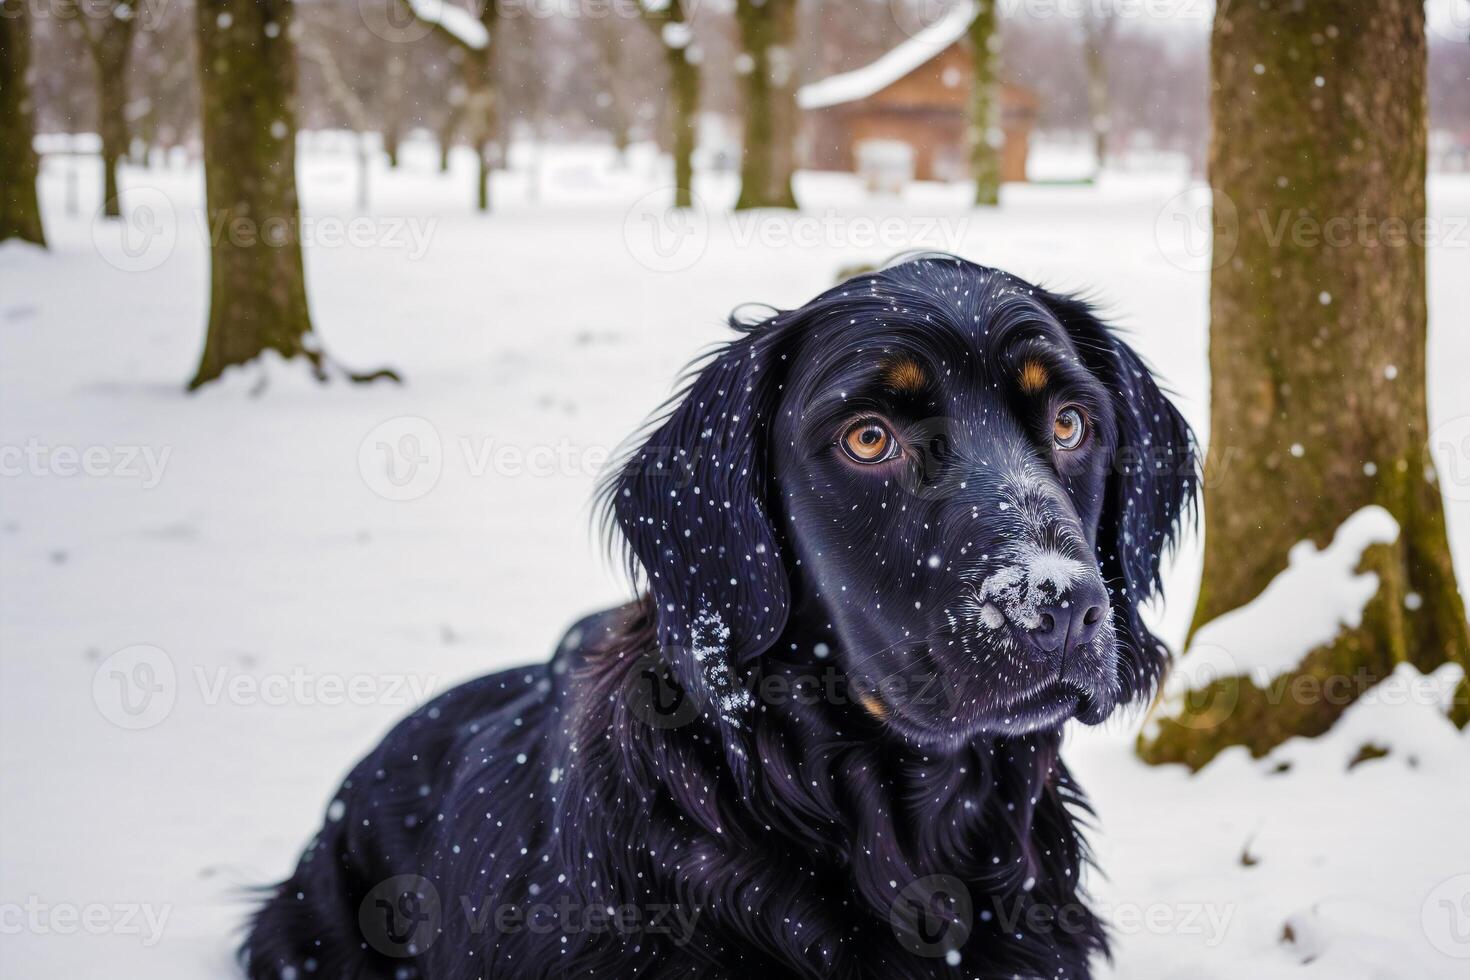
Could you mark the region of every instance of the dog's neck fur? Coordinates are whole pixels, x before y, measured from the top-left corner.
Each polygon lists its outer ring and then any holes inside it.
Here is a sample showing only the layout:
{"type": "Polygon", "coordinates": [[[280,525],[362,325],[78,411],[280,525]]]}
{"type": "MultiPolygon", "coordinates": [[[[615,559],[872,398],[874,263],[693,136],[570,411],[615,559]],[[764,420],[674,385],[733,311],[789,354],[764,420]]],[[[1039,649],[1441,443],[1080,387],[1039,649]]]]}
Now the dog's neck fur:
{"type": "MultiPolygon", "coordinates": [[[[583,746],[574,755],[557,820],[604,827],[603,853],[565,854],[571,866],[595,865],[588,901],[607,904],[676,901],[699,911],[700,940],[720,967],[777,963],[798,976],[972,976],[976,975],[1085,976],[1087,956],[1105,945],[1100,926],[1081,903],[1078,878],[1087,857],[1072,814],[1087,807],[1059,760],[1060,732],[979,740],[952,754],[902,745],[861,707],[821,697],[785,697],[777,705],[758,698],[748,731],[751,781],[748,799],[729,791],[730,775],[714,729],[698,720],[674,729],[649,726],[633,715],[625,692],[655,646],[648,604],[624,607],[577,655],[564,707],[569,744],[583,746]],[[961,969],[938,953],[920,957],[900,943],[890,916],[912,883],[931,875],[962,882],[975,908],[961,969]],[[1031,936],[1026,925],[1036,906],[1072,916],[1066,933],[1031,936]]],[[[811,673],[810,664],[783,662],[767,654],[748,684],[780,678],[785,692],[811,673]]],[[[813,646],[803,635],[785,638],[776,650],[813,646]]]]}

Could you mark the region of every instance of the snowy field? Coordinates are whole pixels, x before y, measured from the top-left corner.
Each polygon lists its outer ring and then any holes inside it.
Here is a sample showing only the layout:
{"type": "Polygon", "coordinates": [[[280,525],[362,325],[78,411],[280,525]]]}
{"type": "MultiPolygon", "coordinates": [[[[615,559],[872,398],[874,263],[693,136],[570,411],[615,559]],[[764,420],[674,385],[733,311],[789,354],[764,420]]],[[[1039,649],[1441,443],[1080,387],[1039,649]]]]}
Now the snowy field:
{"type": "MultiPolygon", "coordinates": [[[[396,367],[406,385],[316,388],[293,372],[234,378],[192,397],[183,394],[203,341],[209,275],[200,171],[180,160],[124,172],[129,235],[93,221],[99,180],[92,158],[48,157],[42,192],[51,251],[0,247],[0,842],[0,975],[21,978],[230,976],[248,887],[284,876],[319,820],[338,778],[394,721],[425,697],[473,675],[546,657],[564,624],[625,594],[589,529],[588,499],[601,461],[665,397],[680,366],[723,332],[723,316],[743,301],[796,305],[833,282],[840,269],[912,248],[946,248],[1060,289],[1087,289],[1125,326],[1204,432],[1208,272],[1183,171],[1116,174],[1097,186],[1006,186],[1000,210],[967,210],[965,187],[915,186],[904,199],[868,197],[850,177],[801,175],[802,213],[729,216],[734,182],[711,175],[692,221],[665,222],[666,178],[647,152],[614,169],[610,150],[567,148],[517,152],[514,170],[495,178],[495,214],[473,214],[469,158],[440,176],[428,146],[411,146],[402,171],[373,171],[369,211],[356,209],[356,166],[339,140],[307,137],[301,165],[309,291],[318,335],[336,360],[355,368],[396,367]]],[[[1095,845],[1108,876],[1091,884],[1117,935],[1117,978],[1449,978],[1470,972],[1470,746],[1422,694],[1359,705],[1332,736],[1257,762],[1229,752],[1201,774],[1143,767],[1130,754],[1139,716],[1071,735],[1068,756],[1099,808],[1095,845]],[[1393,745],[1392,755],[1346,771],[1346,761],[1368,737],[1393,745]]],[[[1445,231],[1431,254],[1431,421],[1453,435],[1470,415],[1470,240],[1455,220],[1470,214],[1470,177],[1433,179],[1430,210],[1445,231]]],[[[1172,568],[1162,630],[1177,643],[1191,612],[1199,555],[1193,543],[1172,568]]],[[[1462,456],[1445,480],[1461,576],[1470,576],[1470,473],[1462,456]]]]}

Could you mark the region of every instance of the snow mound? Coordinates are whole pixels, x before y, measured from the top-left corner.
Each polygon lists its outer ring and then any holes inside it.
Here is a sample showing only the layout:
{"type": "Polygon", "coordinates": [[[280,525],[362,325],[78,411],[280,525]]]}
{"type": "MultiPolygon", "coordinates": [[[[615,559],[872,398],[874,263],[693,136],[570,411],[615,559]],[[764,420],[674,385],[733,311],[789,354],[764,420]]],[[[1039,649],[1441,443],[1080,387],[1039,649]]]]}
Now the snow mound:
{"type": "Polygon", "coordinates": [[[1425,675],[1409,664],[1400,664],[1388,678],[1370,688],[1346,710],[1328,732],[1316,738],[1293,738],[1275,749],[1260,763],[1269,771],[1280,771],[1284,765],[1293,770],[1343,771],[1379,757],[1365,758],[1361,751],[1367,746],[1385,753],[1382,760],[1425,772],[1430,778],[1463,779],[1470,741],[1448,718],[1455,690],[1465,673],[1459,664],[1446,664],[1425,675]]]}
{"type": "Polygon", "coordinates": [[[1299,980],[1450,980],[1463,977],[1470,954],[1470,836],[1463,832],[1470,805],[1470,734],[1455,728],[1446,715],[1452,691],[1464,672],[1452,663],[1426,675],[1406,663],[1347,708],[1332,729],[1317,738],[1293,738],[1258,760],[1242,746],[1228,748],[1197,774],[1180,767],[1150,767],[1136,758],[1122,739],[1111,745],[1093,730],[1068,749],[1068,761],[1095,800],[1104,836],[1097,838],[1099,865],[1107,874],[1091,878],[1102,911],[1120,942],[1115,964],[1097,964],[1099,978],[1180,977],[1185,962],[1191,977],[1299,980]]]}
{"type": "Polygon", "coordinates": [[[7,261],[13,260],[17,262],[24,261],[24,256],[44,257],[47,250],[42,246],[16,238],[10,238],[0,243],[0,257],[5,257],[7,261]]]}
{"type": "Polygon", "coordinates": [[[1219,677],[1246,675],[1260,687],[1296,667],[1309,652],[1332,641],[1342,629],[1359,626],[1364,608],[1379,589],[1377,574],[1356,572],[1368,546],[1391,543],[1397,540],[1400,528],[1390,513],[1380,506],[1371,505],[1358,510],[1340,525],[1328,547],[1319,551],[1311,541],[1300,541],[1289,551],[1288,564],[1254,600],[1201,626],[1190,646],[1172,669],[1168,694],[1175,697],[1219,677]]]}
{"type": "Polygon", "coordinates": [[[244,397],[257,397],[267,392],[307,392],[321,389],[322,383],[307,357],[284,358],[278,351],[268,350],[248,363],[228,366],[218,379],[194,392],[194,397],[208,396],[213,399],[236,399],[244,397]]]}

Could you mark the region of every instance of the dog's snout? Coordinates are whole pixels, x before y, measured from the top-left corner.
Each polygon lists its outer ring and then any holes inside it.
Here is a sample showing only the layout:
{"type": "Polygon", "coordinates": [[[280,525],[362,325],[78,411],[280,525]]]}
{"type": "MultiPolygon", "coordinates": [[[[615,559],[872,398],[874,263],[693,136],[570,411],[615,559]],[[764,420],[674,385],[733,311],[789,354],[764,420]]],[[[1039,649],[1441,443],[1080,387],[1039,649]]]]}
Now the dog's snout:
{"type": "Polygon", "coordinates": [[[1084,586],[1065,595],[1056,603],[1039,607],[1039,622],[1029,633],[1029,639],[1038,649],[1048,654],[1061,654],[1065,657],[1093,640],[1101,629],[1107,600],[1099,588],[1084,586]]]}

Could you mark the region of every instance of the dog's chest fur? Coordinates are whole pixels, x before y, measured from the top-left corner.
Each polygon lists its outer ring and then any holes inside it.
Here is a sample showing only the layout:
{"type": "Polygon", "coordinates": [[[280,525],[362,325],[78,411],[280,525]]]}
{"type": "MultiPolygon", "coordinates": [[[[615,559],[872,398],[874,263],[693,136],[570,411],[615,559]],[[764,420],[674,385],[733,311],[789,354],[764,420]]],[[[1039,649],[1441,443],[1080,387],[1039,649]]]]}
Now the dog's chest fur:
{"type": "Polygon", "coordinates": [[[583,621],[549,667],[498,675],[524,691],[492,714],[454,720],[461,734],[438,768],[448,784],[425,801],[425,821],[440,828],[422,841],[421,868],[454,905],[441,940],[428,951],[429,976],[469,977],[490,961],[494,977],[514,964],[546,963],[528,975],[1085,977],[1089,954],[1102,946],[1100,927],[1078,897],[1077,880],[1086,857],[1068,807],[1083,805],[1057,758],[1055,734],[984,743],[954,756],[897,753],[863,732],[834,724],[830,705],[798,699],[757,706],[749,733],[753,780],[749,797],[734,794],[721,749],[695,719],[665,728],[644,724],[629,693],[648,667],[635,612],[625,608],[583,621]],[[501,928],[509,908],[514,921],[540,914],[541,924],[501,928]]]}

